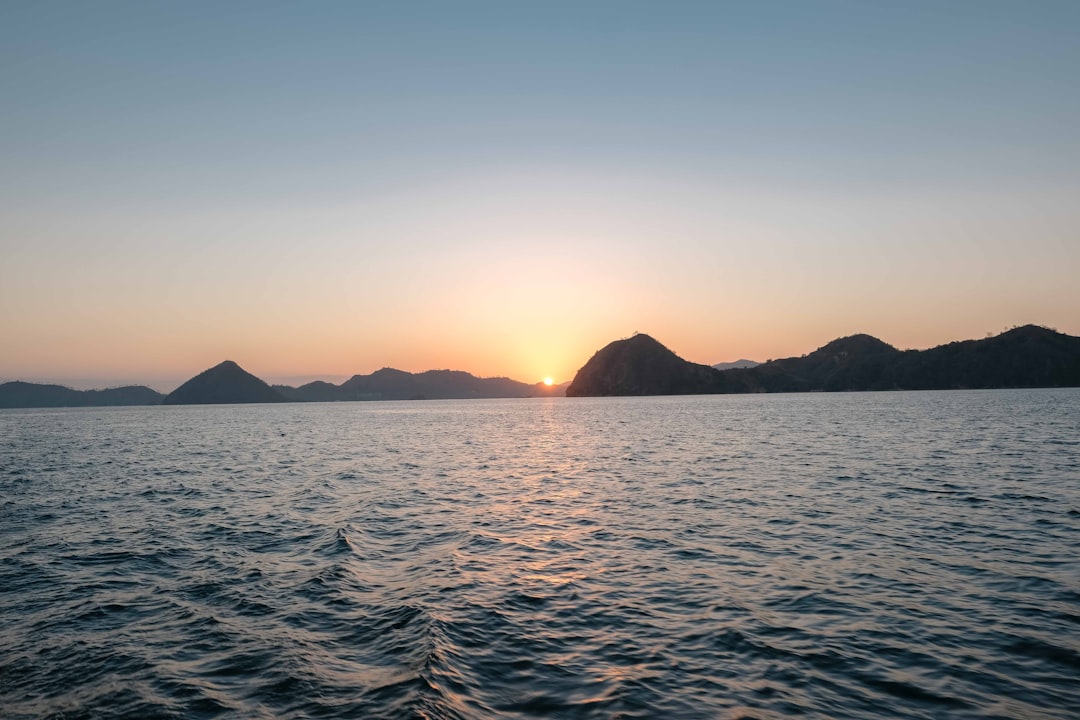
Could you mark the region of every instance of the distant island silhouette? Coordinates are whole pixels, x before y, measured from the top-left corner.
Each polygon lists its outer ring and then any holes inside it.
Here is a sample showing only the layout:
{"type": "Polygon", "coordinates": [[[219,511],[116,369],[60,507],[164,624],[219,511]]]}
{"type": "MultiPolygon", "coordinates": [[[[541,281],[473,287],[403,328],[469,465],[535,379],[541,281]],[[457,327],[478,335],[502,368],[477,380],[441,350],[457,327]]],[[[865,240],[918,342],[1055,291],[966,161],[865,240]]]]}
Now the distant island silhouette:
{"type": "Polygon", "coordinates": [[[227,360],[214,367],[209,369],[190,379],[164,398],[163,405],[201,404],[275,403],[287,401],[285,397],[261,379],[243,369],[233,361],[227,360]]]}
{"type": "Polygon", "coordinates": [[[524,383],[503,377],[483,379],[462,371],[440,370],[412,373],[386,367],[368,375],[355,375],[339,385],[317,380],[297,387],[269,384],[228,360],[197,375],[166,396],[142,385],[80,391],[58,385],[16,381],[0,384],[0,408],[63,407],[399,400],[646,395],[836,391],[953,389],[1080,386],[1080,338],[1031,324],[986,339],[954,342],[926,350],[900,350],[870,335],[860,334],[835,340],[807,355],[758,363],[747,360],[711,366],[686,361],[646,333],[610,343],[592,356],[570,383],[551,386],[524,383]]]}
{"type": "Polygon", "coordinates": [[[165,395],[144,386],[128,386],[99,390],[76,390],[58,385],[14,381],[0,384],[0,408],[119,406],[148,405],[160,405],[165,395]]]}
{"type": "Polygon", "coordinates": [[[144,386],[82,391],[59,386],[16,381],[0,384],[0,408],[67,407],[120,405],[165,405],[400,400],[512,398],[563,396],[568,382],[549,386],[541,382],[530,384],[506,378],[480,378],[463,371],[439,370],[411,373],[386,367],[369,375],[356,375],[339,385],[318,380],[301,386],[271,385],[240,367],[235,361],[227,360],[195,376],[166,396],[144,386]]]}
{"type": "Polygon", "coordinates": [[[751,368],[759,365],[762,363],[746,359],[740,359],[736,361],[716,364],[710,366],[718,370],[736,369],[751,368]]]}
{"type": "Polygon", "coordinates": [[[273,387],[286,398],[293,401],[409,400],[442,399],[514,398],[558,395],[566,385],[547,387],[543,383],[529,384],[503,377],[491,378],[480,378],[463,371],[433,370],[415,374],[390,368],[384,368],[368,375],[355,375],[340,385],[319,381],[306,384],[296,388],[279,385],[273,387]]]}
{"type": "Polygon", "coordinates": [[[686,361],[648,335],[638,335],[610,343],[595,354],[577,374],[567,389],[567,396],[596,396],[831,391],[910,390],[1080,386],[1080,338],[1030,324],[987,339],[955,342],[922,351],[912,350],[902,351],[870,335],[860,334],[838,339],[805,356],[774,360],[748,368],[719,369],[686,361]]]}

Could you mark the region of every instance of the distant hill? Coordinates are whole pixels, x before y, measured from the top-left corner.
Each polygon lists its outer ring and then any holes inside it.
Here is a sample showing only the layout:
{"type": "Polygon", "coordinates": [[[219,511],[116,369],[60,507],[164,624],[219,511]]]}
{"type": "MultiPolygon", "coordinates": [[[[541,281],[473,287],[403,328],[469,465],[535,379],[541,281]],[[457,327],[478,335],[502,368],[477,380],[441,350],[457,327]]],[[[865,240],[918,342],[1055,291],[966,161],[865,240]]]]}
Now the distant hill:
{"type": "Polygon", "coordinates": [[[892,346],[869,335],[859,334],[835,340],[805,356],[771,361],[751,369],[724,371],[739,377],[748,388],[759,391],[780,392],[893,389],[886,369],[892,367],[904,354],[892,346]]]}
{"type": "Polygon", "coordinates": [[[290,401],[299,402],[314,402],[335,401],[340,399],[339,392],[339,387],[328,382],[322,381],[316,381],[297,387],[285,385],[274,385],[273,389],[290,401]]]}
{"type": "Polygon", "coordinates": [[[834,340],[808,355],[771,361],[751,368],[720,370],[684,361],[652,338],[644,335],[612,343],[600,351],[578,372],[566,395],[628,395],[772,392],[943,389],[1080,386],[1080,339],[1030,324],[987,339],[956,342],[923,351],[901,351],[872,336],[860,334],[834,340]]]}
{"type": "Polygon", "coordinates": [[[528,384],[505,378],[480,378],[463,371],[435,370],[415,374],[389,368],[385,368],[369,375],[356,375],[340,385],[322,381],[311,382],[298,387],[283,385],[270,386],[232,361],[226,361],[190,379],[167,396],[142,386],[123,387],[106,390],[79,391],[57,385],[43,385],[17,381],[0,384],[0,408],[33,407],[72,407],[98,405],[211,404],[344,401],[548,397],[563,396],[568,383],[549,386],[542,383],[528,384]]]}
{"type": "Polygon", "coordinates": [[[533,391],[531,396],[536,397],[561,397],[565,396],[567,387],[571,384],[568,380],[566,382],[555,384],[549,386],[541,382],[536,383],[530,386],[533,391]]]}
{"type": "Polygon", "coordinates": [[[275,386],[276,390],[288,399],[295,401],[337,401],[502,398],[550,396],[560,394],[564,386],[546,387],[542,383],[532,385],[505,378],[479,378],[463,371],[433,370],[420,373],[411,373],[390,368],[384,368],[368,375],[355,375],[339,386],[319,381],[297,387],[275,386]]]}
{"type": "Polygon", "coordinates": [[[708,394],[719,393],[891,390],[1080,386],[1080,338],[1029,324],[986,339],[955,342],[922,351],[903,351],[867,334],[839,338],[806,355],[757,364],[747,359],[712,367],[687,361],[644,333],[610,343],[592,356],[570,383],[551,386],[524,383],[505,378],[480,378],[463,371],[437,370],[415,374],[386,367],[369,375],[355,375],[339,385],[318,381],[298,386],[272,386],[228,360],[190,379],[166,397],[142,385],[83,392],[62,386],[14,381],[0,384],[0,408],[342,401],[640,395],[708,394]]]}
{"type": "Polygon", "coordinates": [[[720,363],[710,366],[717,370],[740,369],[751,368],[759,365],[762,363],[746,359],[740,359],[733,362],[720,363]]]}
{"type": "Polygon", "coordinates": [[[734,391],[724,374],[711,367],[686,361],[647,334],[637,334],[630,338],[612,342],[597,352],[578,372],[566,391],[567,397],[584,396],[707,394],[734,391]]]}
{"type": "Polygon", "coordinates": [[[1026,387],[1080,386],[1080,338],[1033,325],[1016,328],[989,339],[954,342],[921,352],[905,352],[905,362],[899,365],[887,379],[897,385],[912,389],[954,388],[1026,387]]]}
{"type": "Polygon", "coordinates": [[[163,405],[196,404],[273,403],[286,401],[285,397],[262,380],[244,370],[233,361],[225,361],[203,372],[189,380],[164,398],[163,405]]]}
{"type": "Polygon", "coordinates": [[[144,386],[128,386],[99,390],[91,390],[81,391],[54,384],[41,384],[16,381],[0,384],[0,408],[27,408],[149,405],[156,405],[162,402],[164,395],[144,386]]]}

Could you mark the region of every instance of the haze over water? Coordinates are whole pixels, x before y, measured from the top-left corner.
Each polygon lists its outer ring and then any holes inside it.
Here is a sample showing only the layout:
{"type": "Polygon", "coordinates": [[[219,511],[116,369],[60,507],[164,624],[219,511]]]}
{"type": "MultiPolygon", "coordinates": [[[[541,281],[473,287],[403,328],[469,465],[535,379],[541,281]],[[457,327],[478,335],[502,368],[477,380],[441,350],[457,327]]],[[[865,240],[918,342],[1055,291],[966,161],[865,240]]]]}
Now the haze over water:
{"type": "Polygon", "coordinates": [[[662,717],[1071,717],[1080,703],[1080,482],[1080,390],[999,391],[313,404],[251,406],[2,411],[0,421],[0,707],[5,717],[385,717],[389,718],[662,717]]]}

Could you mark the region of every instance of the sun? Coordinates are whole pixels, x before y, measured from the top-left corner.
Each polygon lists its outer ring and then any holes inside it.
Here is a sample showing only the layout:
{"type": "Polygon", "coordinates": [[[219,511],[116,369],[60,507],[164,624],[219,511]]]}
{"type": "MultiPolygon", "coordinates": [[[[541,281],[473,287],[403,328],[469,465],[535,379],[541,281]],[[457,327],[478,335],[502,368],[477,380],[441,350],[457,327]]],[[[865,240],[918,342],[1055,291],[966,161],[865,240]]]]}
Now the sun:
{"type": "Polygon", "coordinates": [[[552,377],[545,377],[543,380],[543,384],[546,386],[552,386],[554,382],[552,377]]]}

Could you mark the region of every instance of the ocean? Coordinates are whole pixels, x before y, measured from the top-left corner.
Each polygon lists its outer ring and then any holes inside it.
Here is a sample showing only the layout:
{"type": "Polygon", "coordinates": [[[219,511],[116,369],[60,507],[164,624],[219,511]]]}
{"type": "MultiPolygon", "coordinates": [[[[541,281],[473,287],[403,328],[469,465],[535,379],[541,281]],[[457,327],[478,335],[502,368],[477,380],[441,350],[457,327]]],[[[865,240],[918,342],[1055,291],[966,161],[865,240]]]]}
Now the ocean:
{"type": "Polygon", "coordinates": [[[1080,389],[109,408],[0,411],[0,716],[7,718],[1077,718],[1080,705],[1080,389]]]}

